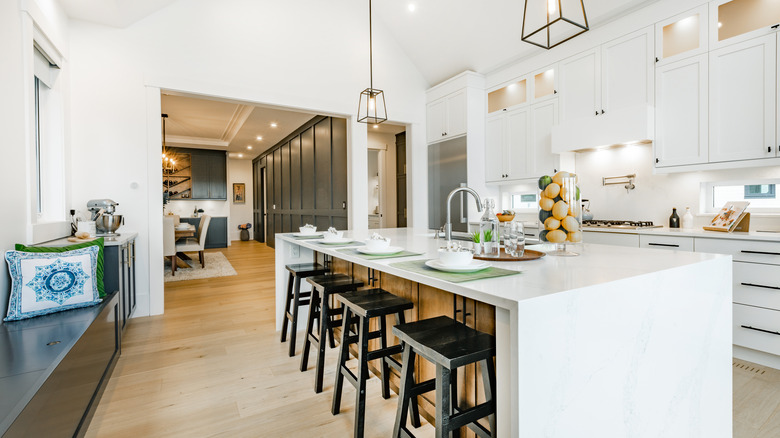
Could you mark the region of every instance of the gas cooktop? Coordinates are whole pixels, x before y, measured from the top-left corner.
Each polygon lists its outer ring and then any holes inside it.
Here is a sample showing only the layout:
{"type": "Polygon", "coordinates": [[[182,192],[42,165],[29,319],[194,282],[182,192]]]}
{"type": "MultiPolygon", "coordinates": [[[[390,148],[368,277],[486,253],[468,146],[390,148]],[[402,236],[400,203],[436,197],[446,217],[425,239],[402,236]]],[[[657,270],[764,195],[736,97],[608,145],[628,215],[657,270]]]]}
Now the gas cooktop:
{"type": "Polygon", "coordinates": [[[663,227],[660,225],[654,225],[652,221],[634,221],[612,220],[583,220],[583,228],[605,228],[628,229],[651,228],[656,228],[663,227]]]}

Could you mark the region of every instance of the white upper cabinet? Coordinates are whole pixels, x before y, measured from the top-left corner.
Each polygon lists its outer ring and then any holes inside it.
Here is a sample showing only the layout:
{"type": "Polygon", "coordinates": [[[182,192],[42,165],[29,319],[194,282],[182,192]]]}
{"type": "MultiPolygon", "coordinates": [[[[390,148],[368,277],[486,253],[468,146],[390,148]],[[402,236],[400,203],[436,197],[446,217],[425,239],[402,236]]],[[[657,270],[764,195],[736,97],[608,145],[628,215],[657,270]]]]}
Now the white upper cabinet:
{"type": "Polygon", "coordinates": [[[492,113],[528,103],[528,91],[529,87],[527,78],[522,78],[503,87],[495,90],[488,93],[488,113],[492,113]]]}
{"type": "Polygon", "coordinates": [[[554,174],[558,169],[560,162],[560,155],[552,153],[552,146],[551,135],[553,126],[558,124],[558,106],[559,104],[557,99],[552,99],[547,101],[535,104],[530,107],[530,142],[528,162],[529,164],[527,177],[537,178],[545,174],[550,175],[554,174]]]}
{"type": "Polygon", "coordinates": [[[710,2],[709,16],[710,30],[709,43],[712,50],[731,44],[770,34],[774,34],[780,21],[780,1],[776,0],[718,0],[710,2]]]}
{"type": "Polygon", "coordinates": [[[662,21],[656,24],[655,37],[656,41],[655,48],[657,65],[661,66],[682,59],[707,53],[708,49],[708,5],[705,4],[690,11],[683,13],[662,21]]]}
{"type": "Polygon", "coordinates": [[[552,65],[531,74],[532,88],[531,102],[539,102],[543,100],[553,98],[558,93],[559,75],[557,65],[552,65]]]}
{"type": "Polygon", "coordinates": [[[601,48],[601,61],[602,99],[601,108],[606,112],[633,107],[644,104],[653,104],[654,97],[653,28],[648,28],[641,31],[633,33],[605,44],[601,48]]]}
{"type": "Polygon", "coordinates": [[[562,61],[559,65],[561,90],[560,103],[561,112],[560,117],[562,121],[577,119],[598,115],[601,110],[601,55],[598,47],[562,61]]]}
{"type": "Polygon", "coordinates": [[[776,157],[776,136],[777,63],[777,36],[773,34],[730,45],[710,52],[709,56],[710,84],[709,90],[710,110],[710,130],[709,161],[714,162],[733,161],[776,157]]]}
{"type": "Polygon", "coordinates": [[[528,171],[531,153],[528,146],[529,136],[529,108],[528,106],[514,110],[499,112],[488,117],[486,125],[486,182],[503,182],[531,177],[528,171]]]}
{"type": "Polygon", "coordinates": [[[562,122],[602,115],[610,111],[652,104],[654,84],[653,75],[654,68],[653,55],[653,27],[648,27],[567,59],[560,62],[560,116],[562,122]]]}
{"type": "Polygon", "coordinates": [[[445,140],[466,134],[467,128],[467,103],[465,91],[458,91],[432,102],[427,105],[427,143],[433,143],[445,140]]]}
{"type": "Polygon", "coordinates": [[[654,144],[656,167],[664,167],[706,163],[708,159],[708,64],[707,54],[667,64],[656,69],[656,132],[654,144]]]}

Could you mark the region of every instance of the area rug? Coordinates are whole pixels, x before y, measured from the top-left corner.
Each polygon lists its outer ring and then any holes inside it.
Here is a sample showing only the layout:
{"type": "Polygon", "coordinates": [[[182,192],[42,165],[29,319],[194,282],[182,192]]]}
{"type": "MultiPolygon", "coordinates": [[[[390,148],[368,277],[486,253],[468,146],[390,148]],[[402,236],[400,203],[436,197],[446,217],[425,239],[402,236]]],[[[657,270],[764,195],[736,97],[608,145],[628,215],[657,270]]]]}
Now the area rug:
{"type": "Polygon", "coordinates": [[[171,273],[170,260],[169,259],[165,265],[164,281],[168,282],[210,278],[218,277],[233,276],[238,274],[222,252],[205,252],[205,261],[206,269],[202,268],[197,253],[189,254],[193,259],[188,262],[193,266],[190,268],[178,268],[174,277],[171,273]]]}

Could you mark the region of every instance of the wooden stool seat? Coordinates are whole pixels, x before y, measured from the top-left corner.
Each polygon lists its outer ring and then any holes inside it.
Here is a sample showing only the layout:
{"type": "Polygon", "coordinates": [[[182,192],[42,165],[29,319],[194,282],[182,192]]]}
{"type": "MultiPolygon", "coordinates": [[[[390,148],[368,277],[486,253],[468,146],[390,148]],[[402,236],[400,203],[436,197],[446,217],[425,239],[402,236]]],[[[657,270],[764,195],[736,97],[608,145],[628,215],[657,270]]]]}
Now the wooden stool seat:
{"type": "Polygon", "coordinates": [[[312,288],[309,313],[303,350],[301,360],[300,370],[304,373],[308,368],[308,359],[311,346],[315,345],[317,349],[317,361],[315,369],[315,393],[321,393],[323,384],[324,367],[326,344],[326,338],[330,340],[331,349],[336,347],[332,328],[342,326],[342,320],[332,318],[341,312],[341,309],[331,309],[330,300],[332,295],[347,292],[354,291],[363,286],[363,282],[344,274],[309,276],[306,280],[311,284],[312,288]]]}
{"type": "Polygon", "coordinates": [[[315,263],[306,263],[302,264],[294,264],[286,265],[285,268],[289,271],[288,282],[288,288],[285,309],[285,316],[281,333],[281,343],[286,341],[289,323],[290,329],[290,341],[288,353],[290,357],[294,356],[296,347],[296,336],[298,328],[298,316],[300,306],[310,305],[310,292],[300,292],[300,279],[327,274],[326,273],[330,271],[322,265],[315,263]]]}
{"type": "Polygon", "coordinates": [[[393,437],[415,437],[406,427],[406,412],[412,399],[421,394],[436,389],[436,437],[449,437],[451,432],[457,436],[459,429],[465,425],[481,438],[496,438],[495,401],[495,369],[493,359],[495,355],[495,337],[473,329],[448,317],[443,316],[420,321],[397,325],[392,330],[393,334],[402,341],[403,349],[403,366],[401,376],[399,402],[397,409],[393,437]],[[476,362],[480,364],[486,402],[467,409],[460,409],[457,403],[457,368],[476,362]],[[420,383],[415,383],[413,374],[417,354],[436,365],[436,378],[420,383]],[[490,429],[486,429],[476,421],[484,417],[488,417],[490,429]]]}
{"type": "MultiPolygon", "coordinates": [[[[349,323],[342,323],[342,331],[333,397],[332,410],[333,416],[340,412],[343,383],[345,378],[356,388],[356,394],[354,430],[353,437],[358,438],[364,437],[365,421],[366,382],[370,377],[367,362],[377,359],[381,360],[382,397],[386,399],[390,398],[389,378],[391,366],[401,372],[401,365],[391,356],[404,352],[401,345],[388,346],[386,316],[395,314],[396,324],[403,324],[405,320],[403,312],[414,307],[412,302],[381,289],[371,289],[342,293],[335,298],[342,303],[343,313],[341,320],[349,323]],[[357,344],[358,371],[356,376],[346,365],[350,355],[349,348],[351,344],[357,344]],[[369,352],[369,339],[380,339],[380,348],[369,352]],[[370,318],[380,318],[378,330],[370,331],[370,318]],[[357,325],[357,332],[352,330],[353,323],[357,325]]],[[[419,415],[416,404],[412,408],[412,418],[414,426],[419,426],[419,415]]]]}

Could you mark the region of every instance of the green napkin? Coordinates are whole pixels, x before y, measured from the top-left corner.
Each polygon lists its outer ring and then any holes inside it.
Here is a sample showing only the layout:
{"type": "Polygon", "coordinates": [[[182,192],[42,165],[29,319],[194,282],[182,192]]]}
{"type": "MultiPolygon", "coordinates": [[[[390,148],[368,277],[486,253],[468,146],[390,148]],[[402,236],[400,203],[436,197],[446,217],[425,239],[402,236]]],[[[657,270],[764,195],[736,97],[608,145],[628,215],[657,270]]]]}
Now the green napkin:
{"type": "Polygon", "coordinates": [[[340,252],[359,257],[369,260],[401,257],[416,256],[422,255],[422,253],[417,253],[409,251],[404,250],[400,252],[392,254],[385,254],[381,255],[377,254],[376,255],[364,254],[354,249],[350,248],[347,248],[338,250],[340,252]]]}
{"type": "Polygon", "coordinates": [[[498,268],[490,267],[480,271],[464,273],[457,273],[440,271],[429,267],[424,264],[429,260],[417,260],[413,261],[408,261],[393,263],[389,265],[397,268],[451,282],[458,283],[483,279],[514,275],[522,273],[521,272],[498,268]]]}

